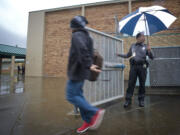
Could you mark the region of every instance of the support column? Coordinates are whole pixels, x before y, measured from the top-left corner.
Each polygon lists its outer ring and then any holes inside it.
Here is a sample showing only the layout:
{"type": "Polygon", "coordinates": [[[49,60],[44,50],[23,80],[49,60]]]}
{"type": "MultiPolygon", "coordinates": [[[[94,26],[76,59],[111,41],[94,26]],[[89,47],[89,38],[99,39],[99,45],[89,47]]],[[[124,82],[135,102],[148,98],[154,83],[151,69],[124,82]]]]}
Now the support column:
{"type": "Polygon", "coordinates": [[[12,56],[11,61],[11,71],[10,76],[13,77],[14,77],[14,73],[15,69],[14,71],[15,67],[15,56],[12,56]]]}
{"type": "Polygon", "coordinates": [[[130,0],[128,2],[129,13],[133,12],[132,11],[132,1],[130,0]]]}
{"type": "Polygon", "coordinates": [[[24,58],[24,77],[26,74],[25,75],[26,72],[26,58],[24,58]]]}
{"type": "Polygon", "coordinates": [[[0,56],[0,76],[2,72],[2,58],[0,56]]]}
{"type": "Polygon", "coordinates": [[[1,79],[2,67],[2,58],[0,58],[0,92],[1,90],[1,86],[2,88],[1,83],[1,79]]]}
{"type": "Polygon", "coordinates": [[[81,11],[82,12],[81,15],[84,16],[85,16],[85,6],[83,4],[81,11]]]}

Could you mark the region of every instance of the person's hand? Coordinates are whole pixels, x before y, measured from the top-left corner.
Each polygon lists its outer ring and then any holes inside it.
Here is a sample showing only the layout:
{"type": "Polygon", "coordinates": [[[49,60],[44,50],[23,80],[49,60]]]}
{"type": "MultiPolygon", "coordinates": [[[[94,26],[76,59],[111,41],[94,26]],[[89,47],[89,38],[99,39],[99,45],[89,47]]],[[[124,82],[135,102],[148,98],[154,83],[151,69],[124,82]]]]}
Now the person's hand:
{"type": "Polygon", "coordinates": [[[149,44],[147,46],[147,50],[150,51],[151,51],[151,48],[149,44]]]}
{"type": "Polygon", "coordinates": [[[91,64],[90,70],[95,72],[100,73],[101,71],[98,66],[93,64],[92,66],[91,64]]]}

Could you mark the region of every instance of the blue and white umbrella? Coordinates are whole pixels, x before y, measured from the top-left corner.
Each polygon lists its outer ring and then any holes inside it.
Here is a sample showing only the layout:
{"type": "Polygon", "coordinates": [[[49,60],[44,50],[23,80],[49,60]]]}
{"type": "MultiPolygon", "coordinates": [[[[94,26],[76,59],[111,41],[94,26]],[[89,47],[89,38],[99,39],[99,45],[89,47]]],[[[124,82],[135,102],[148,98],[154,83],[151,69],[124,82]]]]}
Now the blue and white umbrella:
{"type": "Polygon", "coordinates": [[[126,16],[120,20],[119,25],[119,30],[121,33],[125,33],[132,36],[136,36],[136,34],[140,32],[144,32],[145,35],[151,35],[154,33],[164,30],[168,29],[168,28],[176,19],[176,17],[171,14],[166,8],[159,6],[152,6],[150,7],[141,7],[137,10],[126,16]]]}

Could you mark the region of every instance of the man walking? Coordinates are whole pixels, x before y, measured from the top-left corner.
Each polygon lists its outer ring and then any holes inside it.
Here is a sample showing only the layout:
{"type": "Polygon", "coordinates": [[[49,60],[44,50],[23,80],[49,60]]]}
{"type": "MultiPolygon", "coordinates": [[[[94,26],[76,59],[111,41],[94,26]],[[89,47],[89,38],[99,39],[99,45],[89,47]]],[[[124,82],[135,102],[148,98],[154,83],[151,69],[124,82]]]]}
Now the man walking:
{"type": "Polygon", "coordinates": [[[131,57],[130,60],[130,69],[129,76],[128,87],[126,93],[126,100],[124,106],[125,108],[131,105],[131,99],[133,95],[134,89],[136,84],[137,76],[139,79],[139,85],[140,83],[138,95],[139,105],[140,107],[144,107],[145,89],[145,85],[146,77],[147,73],[148,63],[146,59],[146,55],[147,56],[151,59],[153,59],[153,55],[151,51],[151,49],[149,45],[145,45],[144,43],[145,39],[144,33],[140,32],[142,33],[138,33],[136,37],[137,42],[134,44],[132,44],[130,48],[128,53],[126,54],[116,54],[119,56],[124,58],[128,58],[131,57]]]}
{"type": "Polygon", "coordinates": [[[82,133],[89,129],[95,129],[99,127],[103,118],[105,111],[104,109],[99,109],[90,105],[86,100],[83,95],[83,89],[84,81],[89,78],[90,71],[100,72],[102,71],[98,69],[98,66],[92,64],[93,62],[93,42],[89,35],[88,31],[85,29],[85,25],[89,23],[88,22],[85,17],[81,16],[76,16],[70,21],[70,26],[72,30],[72,36],[71,45],[68,63],[68,78],[66,92],[66,97],[69,102],[80,109],[80,113],[82,118],[84,122],[82,126],[76,130],[78,133],[82,133]]]}

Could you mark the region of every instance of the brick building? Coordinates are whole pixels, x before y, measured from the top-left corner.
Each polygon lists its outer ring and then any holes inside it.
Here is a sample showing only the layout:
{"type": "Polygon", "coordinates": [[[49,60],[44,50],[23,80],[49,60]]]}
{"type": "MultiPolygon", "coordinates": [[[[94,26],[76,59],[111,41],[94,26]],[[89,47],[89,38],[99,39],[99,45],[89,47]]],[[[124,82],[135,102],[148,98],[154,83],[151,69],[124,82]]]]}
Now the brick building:
{"type": "MultiPolygon", "coordinates": [[[[150,6],[155,5],[160,5],[168,9],[171,13],[177,17],[177,19],[170,28],[170,29],[156,34],[150,37],[150,42],[151,46],[176,46],[180,45],[180,1],[178,0],[129,0],[113,0],[115,1],[110,1],[81,5],[53,9],[38,11],[30,12],[29,14],[28,37],[27,41],[26,72],[26,76],[38,76],[61,77],[66,77],[66,71],[67,61],[70,44],[71,35],[71,31],[69,27],[69,23],[72,18],[77,15],[82,15],[86,16],[89,22],[88,27],[110,34],[115,35],[116,30],[116,26],[115,15],[119,20],[125,16],[132,11],[134,11],[140,7],[150,6]]],[[[131,44],[136,41],[134,37],[125,37],[121,36],[120,38],[124,40],[124,51],[127,52],[131,44]]],[[[129,68],[128,64],[128,60],[124,60],[127,67],[125,70],[125,79],[128,79],[128,72],[129,68]]]]}

